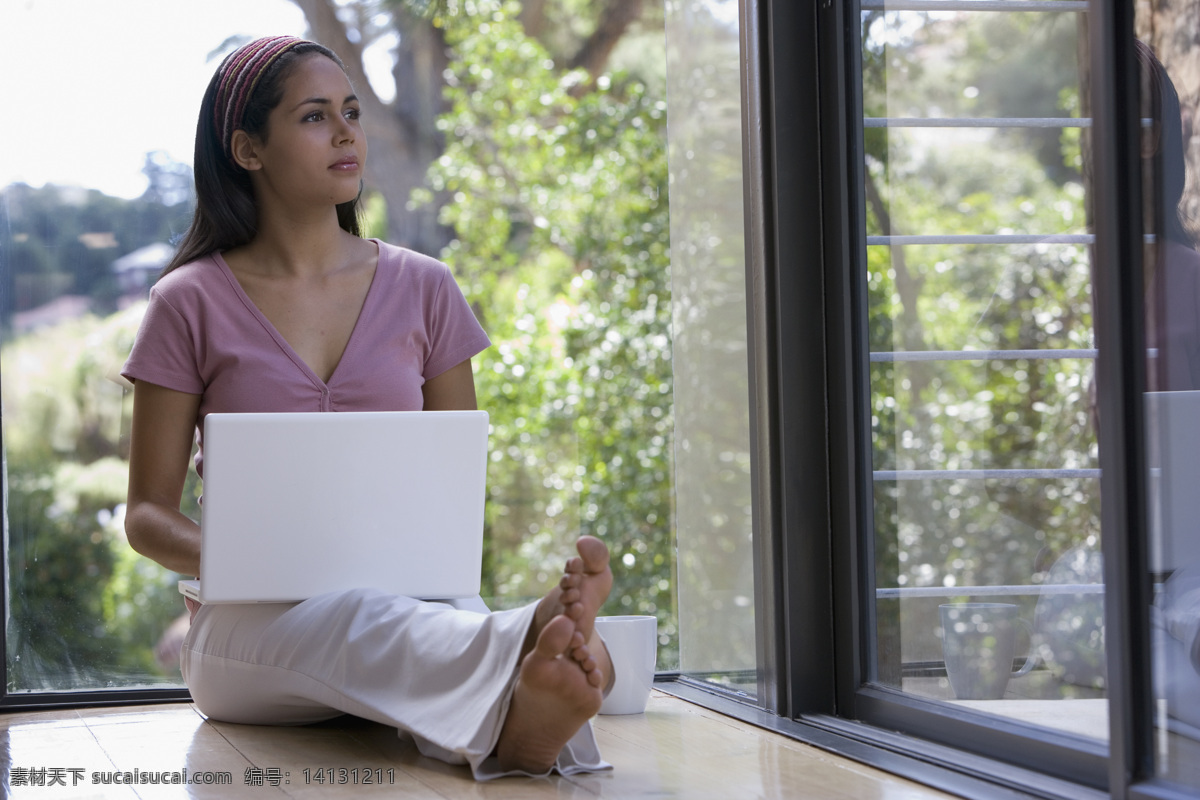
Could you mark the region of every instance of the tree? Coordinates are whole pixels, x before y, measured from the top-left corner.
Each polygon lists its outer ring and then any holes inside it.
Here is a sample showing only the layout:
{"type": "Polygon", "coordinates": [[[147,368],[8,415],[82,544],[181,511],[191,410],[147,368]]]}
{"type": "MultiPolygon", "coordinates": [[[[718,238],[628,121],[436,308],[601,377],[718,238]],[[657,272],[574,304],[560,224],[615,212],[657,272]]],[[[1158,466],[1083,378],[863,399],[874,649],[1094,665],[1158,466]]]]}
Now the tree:
{"type": "Polygon", "coordinates": [[[497,346],[481,358],[477,378],[481,403],[491,413],[494,449],[489,477],[489,580],[496,595],[532,595],[561,568],[562,554],[578,532],[590,532],[608,541],[617,578],[606,612],[657,614],[669,664],[674,651],[670,449],[672,423],[664,104],[641,83],[621,74],[598,76],[587,91],[578,91],[590,78],[583,70],[563,73],[539,42],[525,35],[515,5],[480,2],[474,14],[446,15],[443,29],[454,54],[446,91],[449,110],[440,122],[449,145],[432,170],[424,202],[449,195],[440,219],[457,235],[444,252],[497,346]]]}
{"type": "Polygon", "coordinates": [[[607,71],[623,39],[637,35],[643,0],[564,0],[521,4],[488,0],[389,3],[382,23],[358,3],[297,0],[317,37],[339,50],[357,86],[362,84],[362,47],[376,37],[397,31],[396,100],[386,105],[369,90],[365,118],[371,143],[372,178],[386,199],[390,229],[400,242],[427,248],[450,263],[495,345],[476,362],[480,404],[491,413],[493,452],[489,478],[486,591],[506,604],[534,595],[561,569],[562,554],[581,531],[603,536],[613,552],[617,576],[609,613],[657,613],[670,653],[674,647],[670,462],[671,414],[664,105],[660,95],[632,76],[607,71]]]}
{"type": "MultiPolygon", "coordinates": [[[[944,362],[875,362],[871,370],[875,470],[972,469],[1095,467],[1097,454],[1085,389],[1092,365],[1086,360],[981,360],[944,362]]],[[[872,351],[1085,349],[1092,346],[1087,248],[1078,245],[1037,243],[1018,245],[933,245],[868,247],[869,345],[872,351]]],[[[867,234],[1084,233],[1087,229],[1077,137],[1016,130],[942,136],[899,129],[870,129],[867,141],[867,234]]],[[[1078,101],[1083,74],[1072,68],[1075,28],[1069,15],[1003,13],[909,14],[884,11],[864,18],[864,104],[867,117],[1067,116],[1062,106],[1078,101]]],[[[1099,542],[1098,487],[1090,480],[928,480],[875,482],[876,584],[881,587],[1028,584],[1044,580],[1055,557],[1079,545],[1099,542]]],[[[902,647],[905,662],[936,660],[936,603],[880,601],[881,679],[898,684],[902,647]]]]}
{"type": "Polygon", "coordinates": [[[0,244],[9,256],[2,276],[8,290],[0,292],[0,317],[10,326],[13,312],[27,311],[68,293],[88,298],[95,312],[112,312],[119,292],[111,267],[116,258],[153,243],[170,241],[187,226],[191,206],[181,198],[190,188],[190,171],[156,153],[150,153],[144,170],[151,179],[151,186],[141,198],[130,200],[108,196],[96,190],[48,185],[37,189],[19,183],[0,189],[0,200],[8,215],[8,225],[0,233],[0,244]]]}
{"type": "MultiPolygon", "coordinates": [[[[368,186],[387,199],[388,236],[396,243],[436,256],[453,235],[438,223],[438,202],[415,208],[408,202],[413,191],[424,186],[427,171],[446,146],[436,121],[447,109],[443,96],[449,60],[445,32],[447,21],[457,16],[479,16],[486,5],[466,0],[389,0],[380,7],[366,0],[293,0],[303,11],[315,38],[333,48],[344,61],[365,110],[363,125],[371,143],[371,168],[368,172],[368,186]],[[363,62],[363,50],[381,36],[395,34],[399,40],[393,74],[397,91],[393,102],[384,102],[369,84],[363,62]]],[[[602,74],[616,45],[641,16],[643,0],[568,0],[548,6],[545,0],[527,5],[516,15],[528,32],[548,49],[560,70],[581,67],[594,76],[602,74]],[[591,30],[581,38],[575,27],[591,30]]]]}

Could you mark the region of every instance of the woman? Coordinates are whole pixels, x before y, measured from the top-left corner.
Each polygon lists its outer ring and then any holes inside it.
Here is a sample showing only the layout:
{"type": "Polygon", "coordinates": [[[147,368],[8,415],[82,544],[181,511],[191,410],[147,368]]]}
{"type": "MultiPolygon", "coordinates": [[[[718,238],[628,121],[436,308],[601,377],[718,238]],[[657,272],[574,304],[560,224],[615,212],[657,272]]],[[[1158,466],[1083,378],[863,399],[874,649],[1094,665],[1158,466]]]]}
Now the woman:
{"type": "MultiPolygon", "coordinates": [[[[358,101],[338,57],[321,45],[288,36],[252,41],[223,60],[206,91],[197,128],[196,161],[197,208],[192,225],[156,287],[124,373],[135,385],[126,530],[131,546],[174,572],[199,574],[200,528],[179,511],[188,455],[205,415],[212,412],[470,409],[476,404],[470,358],[489,344],[446,267],[432,259],[358,235],[357,206],[366,154],[358,101]]],[[[296,604],[197,607],[180,657],[183,675],[199,708],[214,719],[257,724],[302,724],[349,713],[390,724],[412,735],[423,753],[455,763],[469,762],[476,777],[604,769],[588,723],[612,680],[610,659],[594,628],[594,618],[612,586],[606,547],[584,536],[558,584],[538,603],[513,611],[483,614],[371,591],[335,593],[296,604]]],[[[203,470],[201,439],[196,468],[203,470]]]]}
{"type": "MultiPolygon", "coordinates": [[[[1156,234],[1154,243],[1146,246],[1145,266],[1149,274],[1146,308],[1146,338],[1151,355],[1147,360],[1147,389],[1155,392],[1200,391],[1200,256],[1188,227],[1183,201],[1187,177],[1185,142],[1191,138],[1190,124],[1185,122],[1178,92],[1165,67],[1146,43],[1134,40],[1141,81],[1142,118],[1154,121],[1143,133],[1144,229],[1156,234]]],[[[1158,567],[1168,573],[1150,611],[1155,695],[1166,700],[1169,717],[1190,727],[1178,729],[1200,739],[1200,562],[1194,561],[1199,533],[1194,524],[1181,527],[1163,526],[1149,535],[1161,540],[1149,543],[1170,553],[1158,567]]],[[[1164,422],[1152,419],[1151,443],[1180,435],[1164,422]]],[[[1188,475],[1193,485],[1200,476],[1188,475]]]]}
{"type": "Polygon", "coordinates": [[[1192,391],[1200,389],[1200,253],[1196,252],[1194,239],[1187,226],[1183,200],[1187,176],[1185,148],[1185,123],[1177,89],[1162,63],[1146,43],[1134,40],[1142,88],[1142,118],[1154,121],[1143,133],[1144,229],[1156,234],[1154,242],[1147,245],[1144,262],[1147,273],[1146,336],[1152,354],[1147,365],[1147,380],[1150,391],[1192,391]]]}

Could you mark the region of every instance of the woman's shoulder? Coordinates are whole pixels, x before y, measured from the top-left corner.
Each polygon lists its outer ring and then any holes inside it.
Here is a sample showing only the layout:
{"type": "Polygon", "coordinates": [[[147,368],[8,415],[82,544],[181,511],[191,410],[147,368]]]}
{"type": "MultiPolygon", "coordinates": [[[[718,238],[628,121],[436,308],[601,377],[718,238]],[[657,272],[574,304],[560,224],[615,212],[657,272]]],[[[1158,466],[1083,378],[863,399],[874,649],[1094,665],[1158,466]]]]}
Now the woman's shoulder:
{"type": "Polygon", "coordinates": [[[1169,262],[1194,268],[1200,268],[1200,251],[1189,245],[1169,238],[1166,243],[1166,256],[1169,262]]]}
{"type": "Polygon", "coordinates": [[[192,292],[209,286],[215,281],[219,280],[221,271],[217,260],[218,256],[215,252],[178,266],[158,279],[151,290],[162,294],[173,295],[192,292]]]}
{"type": "Polygon", "coordinates": [[[1200,291],[1200,252],[1186,244],[1167,239],[1160,264],[1164,270],[1165,285],[1170,293],[1193,296],[1200,291]]]}
{"type": "Polygon", "coordinates": [[[427,286],[436,288],[449,276],[453,276],[450,267],[437,259],[400,246],[377,240],[379,250],[379,259],[378,270],[391,282],[408,286],[427,286]]]}
{"type": "Polygon", "coordinates": [[[205,309],[230,305],[232,289],[221,265],[219,254],[213,253],[181,265],[159,278],[150,290],[151,301],[164,302],[185,315],[201,312],[205,309]]]}
{"type": "Polygon", "coordinates": [[[375,240],[379,248],[380,258],[380,264],[387,264],[393,269],[404,269],[422,273],[445,274],[451,270],[448,266],[437,259],[402,246],[393,244],[380,240],[375,240]]]}

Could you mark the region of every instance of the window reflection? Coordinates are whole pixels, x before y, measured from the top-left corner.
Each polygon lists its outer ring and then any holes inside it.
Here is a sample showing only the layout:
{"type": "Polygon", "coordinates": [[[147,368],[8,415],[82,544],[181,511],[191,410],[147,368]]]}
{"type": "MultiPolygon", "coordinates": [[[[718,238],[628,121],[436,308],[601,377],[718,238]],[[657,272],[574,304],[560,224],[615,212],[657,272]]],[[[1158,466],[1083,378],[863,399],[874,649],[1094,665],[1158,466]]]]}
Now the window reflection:
{"type": "Polygon", "coordinates": [[[1079,14],[1076,10],[956,6],[935,12],[893,10],[890,3],[862,3],[869,326],[875,517],[876,681],[912,693],[1093,737],[1106,735],[1107,722],[1098,453],[1088,394],[1094,368],[1086,191],[1087,125],[1078,56],[1079,14]],[[1042,711],[1049,700],[1070,704],[1070,713],[1042,711]]]}
{"type": "Polygon", "coordinates": [[[1142,255],[1147,289],[1145,308],[1147,394],[1145,400],[1149,503],[1148,551],[1155,593],[1150,611],[1153,685],[1158,707],[1159,743],[1158,773],[1194,786],[1200,784],[1194,756],[1200,748],[1200,540],[1196,486],[1200,473],[1200,254],[1196,248],[1198,196],[1193,181],[1200,154],[1192,144],[1200,84],[1189,67],[1200,53],[1188,40],[1172,34],[1185,22],[1163,7],[1155,10],[1153,26],[1139,8],[1139,40],[1135,42],[1141,93],[1144,228],[1148,234],[1142,255]]]}

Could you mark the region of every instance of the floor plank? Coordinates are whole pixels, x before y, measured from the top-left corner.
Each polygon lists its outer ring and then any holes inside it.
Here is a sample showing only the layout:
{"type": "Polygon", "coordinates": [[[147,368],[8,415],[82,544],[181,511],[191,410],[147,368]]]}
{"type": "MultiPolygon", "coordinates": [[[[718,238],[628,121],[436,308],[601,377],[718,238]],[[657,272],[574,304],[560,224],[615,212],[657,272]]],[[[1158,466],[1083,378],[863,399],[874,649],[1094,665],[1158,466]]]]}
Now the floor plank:
{"type": "Polygon", "coordinates": [[[121,800],[156,800],[172,798],[352,798],[379,796],[409,800],[523,800],[545,798],[776,798],[813,797],[854,800],[940,800],[949,796],[737,721],[656,691],[645,714],[622,717],[596,717],[594,724],[601,751],[614,768],[606,772],[542,779],[505,779],[477,784],[466,769],[427,759],[393,729],[351,718],[300,728],[258,727],[209,722],[189,704],[0,715],[0,763],[10,798],[117,798],[121,800]],[[92,783],[125,775],[141,780],[180,777],[185,768],[188,776],[227,779],[223,785],[137,783],[131,786],[92,783]]]}

